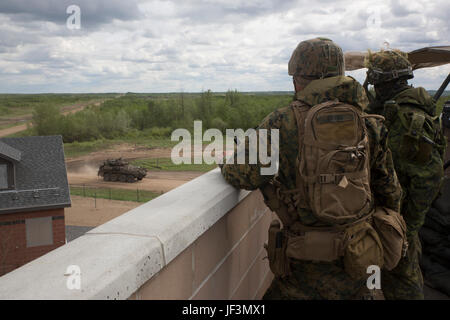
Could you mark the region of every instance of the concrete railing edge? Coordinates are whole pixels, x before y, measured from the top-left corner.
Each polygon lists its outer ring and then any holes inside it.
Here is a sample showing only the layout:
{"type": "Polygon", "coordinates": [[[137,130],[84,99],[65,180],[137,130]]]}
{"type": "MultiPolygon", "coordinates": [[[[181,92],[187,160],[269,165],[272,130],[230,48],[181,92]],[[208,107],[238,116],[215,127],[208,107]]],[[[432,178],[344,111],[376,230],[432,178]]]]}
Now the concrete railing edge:
{"type": "Polygon", "coordinates": [[[215,169],[94,229],[71,242],[5,275],[0,278],[0,299],[126,299],[157,273],[248,195],[250,191],[240,191],[227,184],[221,175],[219,169],[215,169]]]}

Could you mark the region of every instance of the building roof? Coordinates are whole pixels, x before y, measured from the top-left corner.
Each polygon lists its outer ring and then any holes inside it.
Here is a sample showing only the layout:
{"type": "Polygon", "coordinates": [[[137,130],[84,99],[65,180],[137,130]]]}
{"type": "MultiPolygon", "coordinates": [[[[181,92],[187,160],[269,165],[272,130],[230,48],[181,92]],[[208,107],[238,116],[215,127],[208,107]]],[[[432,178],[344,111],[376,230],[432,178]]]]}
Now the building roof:
{"type": "Polygon", "coordinates": [[[10,138],[4,138],[0,139],[0,158],[12,161],[15,167],[15,189],[10,190],[0,191],[0,214],[28,211],[62,208],[71,206],[70,194],[67,177],[64,155],[63,144],[61,136],[32,136],[34,137],[10,138]]]}
{"type": "Polygon", "coordinates": [[[21,157],[21,152],[18,150],[1,141],[0,142],[0,157],[15,161],[20,161],[21,157]]]}

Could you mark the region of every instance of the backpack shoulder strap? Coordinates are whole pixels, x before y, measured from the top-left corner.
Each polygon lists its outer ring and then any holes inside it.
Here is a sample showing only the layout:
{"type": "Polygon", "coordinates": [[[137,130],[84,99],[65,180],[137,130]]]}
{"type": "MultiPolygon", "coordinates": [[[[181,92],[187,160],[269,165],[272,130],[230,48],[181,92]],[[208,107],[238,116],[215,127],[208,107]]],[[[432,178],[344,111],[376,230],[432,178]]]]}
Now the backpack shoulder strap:
{"type": "MultiPolygon", "coordinates": [[[[298,163],[298,156],[297,154],[296,165],[296,188],[292,189],[286,190],[277,179],[277,176],[270,182],[265,185],[262,189],[266,205],[273,211],[274,211],[282,222],[285,228],[289,228],[296,219],[296,207],[299,201],[298,198],[306,199],[303,187],[303,185],[299,185],[298,163]],[[301,197],[298,196],[300,191],[301,197]]],[[[299,141],[301,142],[304,134],[304,123],[305,113],[309,110],[309,106],[301,101],[295,100],[290,105],[293,111],[298,130],[299,141]]],[[[300,144],[298,148],[302,148],[300,144]]]]}
{"type": "Polygon", "coordinates": [[[366,119],[367,118],[373,118],[378,120],[385,121],[385,117],[381,115],[375,114],[362,114],[361,117],[366,119]]]}
{"type": "Polygon", "coordinates": [[[301,143],[303,139],[305,126],[305,121],[307,112],[310,110],[310,106],[307,104],[301,101],[297,100],[295,100],[290,105],[293,111],[297,125],[299,143],[301,143]]]}
{"type": "Polygon", "coordinates": [[[300,171],[301,153],[303,148],[305,132],[305,122],[307,114],[311,107],[307,104],[298,100],[296,100],[290,104],[296,120],[298,133],[298,154],[296,160],[296,187],[295,191],[297,191],[296,196],[295,194],[296,205],[301,208],[309,209],[310,205],[308,202],[307,192],[305,188],[304,180],[301,175],[300,171]]]}

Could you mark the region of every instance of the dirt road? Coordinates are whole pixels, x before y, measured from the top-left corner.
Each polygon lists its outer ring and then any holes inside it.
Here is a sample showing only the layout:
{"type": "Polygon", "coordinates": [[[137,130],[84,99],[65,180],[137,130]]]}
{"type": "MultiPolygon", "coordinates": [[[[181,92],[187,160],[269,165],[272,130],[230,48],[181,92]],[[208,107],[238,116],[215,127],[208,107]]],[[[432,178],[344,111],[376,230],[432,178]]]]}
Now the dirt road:
{"type": "Polygon", "coordinates": [[[87,226],[92,227],[100,225],[142,204],[142,203],[126,201],[119,201],[115,200],[87,198],[76,196],[71,196],[72,203],[72,207],[65,209],[65,224],[72,226],[87,226]]]}
{"type": "MultiPolygon", "coordinates": [[[[126,189],[133,190],[137,189],[151,191],[158,193],[165,193],[203,174],[203,172],[182,171],[178,172],[174,171],[149,171],[144,179],[135,183],[105,182],[102,178],[97,176],[98,165],[108,158],[122,157],[128,160],[142,158],[153,158],[170,157],[170,148],[151,149],[125,144],[121,144],[106,150],[95,152],[88,155],[71,159],[67,159],[66,163],[69,185],[83,185],[93,187],[126,189]]],[[[72,207],[66,209],[66,225],[92,227],[100,225],[142,204],[137,202],[122,201],[103,199],[86,198],[75,196],[71,196],[72,202],[72,207]]]]}
{"type": "Polygon", "coordinates": [[[27,129],[27,124],[23,124],[23,125],[14,126],[12,127],[0,130],[0,138],[17,133],[23,131],[27,129]]]}
{"type": "Polygon", "coordinates": [[[164,193],[177,187],[203,174],[205,172],[183,171],[164,171],[150,170],[147,175],[143,180],[133,183],[109,182],[103,181],[103,178],[97,176],[98,169],[105,159],[122,157],[124,159],[129,161],[137,159],[148,158],[170,158],[171,148],[149,148],[141,146],[135,146],[131,144],[120,144],[104,150],[93,152],[87,155],[79,157],[66,159],[66,164],[69,184],[108,188],[118,188],[136,190],[136,189],[152,191],[159,193],[164,193]]]}
{"type": "Polygon", "coordinates": [[[69,185],[83,185],[104,188],[113,188],[135,190],[137,189],[151,191],[159,193],[164,193],[173,189],[203,174],[203,172],[192,172],[188,171],[184,172],[156,171],[158,172],[152,171],[148,172],[146,177],[140,181],[134,183],[110,182],[103,181],[103,178],[97,176],[97,170],[93,168],[86,168],[86,170],[79,172],[68,172],[69,185]]]}
{"type": "MultiPolygon", "coordinates": [[[[0,138],[23,131],[27,129],[27,123],[32,124],[29,122],[33,117],[29,114],[16,118],[13,118],[1,121],[1,124],[6,124],[20,122],[24,121],[24,124],[19,125],[0,130],[0,138]]],[[[90,105],[98,106],[105,101],[105,99],[101,100],[96,99],[85,102],[64,106],[61,108],[61,112],[63,115],[72,114],[82,110],[90,105]]]]}
{"type": "MultiPolygon", "coordinates": [[[[97,198],[86,198],[71,195],[72,207],[65,209],[65,224],[73,226],[87,226],[92,227],[100,225],[142,204],[138,202],[113,200],[97,198]]],[[[169,191],[203,174],[202,172],[150,172],[142,181],[135,183],[121,183],[105,182],[96,176],[96,171],[86,171],[82,173],[68,173],[69,184],[92,186],[93,187],[147,190],[160,193],[169,191]]]]}
{"type": "MultiPolygon", "coordinates": [[[[104,150],[93,152],[87,155],[66,159],[66,164],[68,179],[70,185],[84,185],[89,187],[112,188],[134,190],[138,189],[150,191],[158,193],[165,193],[205,173],[204,172],[182,171],[162,171],[150,170],[144,179],[135,183],[107,182],[103,181],[103,178],[97,176],[98,167],[105,159],[121,157],[129,161],[131,160],[145,158],[169,158],[171,153],[171,148],[150,148],[128,144],[119,144],[104,150]]],[[[83,198],[75,196],[71,196],[72,200],[72,207],[66,210],[66,225],[75,226],[83,226],[90,227],[99,225],[108,221],[142,204],[137,202],[119,201],[104,199],[83,198]]]]}
{"type": "Polygon", "coordinates": [[[67,158],[66,161],[67,170],[69,171],[76,172],[81,170],[85,170],[85,167],[97,167],[103,163],[103,161],[109,158],[123,158],[131,161],[136,159],[151,158],[170,158],[171,152],[171,148],[149,148],[142,146],[137,146],[130,144],[124,143],[103,150],[89,153],[88,155],[80,156],[73,158],[67,158]]]}

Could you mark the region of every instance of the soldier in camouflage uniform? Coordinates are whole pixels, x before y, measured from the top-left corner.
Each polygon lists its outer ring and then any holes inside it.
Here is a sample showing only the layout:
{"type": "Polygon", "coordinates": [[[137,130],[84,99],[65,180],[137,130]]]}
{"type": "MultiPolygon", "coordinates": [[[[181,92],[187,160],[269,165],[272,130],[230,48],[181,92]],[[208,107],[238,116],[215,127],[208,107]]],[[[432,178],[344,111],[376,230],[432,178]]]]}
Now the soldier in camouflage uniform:
{"type": "MultiPolygon", "coordinates": [[[[362,110],[367,109],[368,101],[362,86],[353,78],[344,76],[344,62],[341,48],[327,38],[317,38],[301,42],[293,54],[289,63],[289,74],[293,76],[293,80],[296,93],[294,100],[299,100],[310,106],[336,99],[353,105],[362,110]]],[[[290,259],[291,274],[286,277],[275,277],[263,299],[360,299],[366,286],[366,279],[354,280],[344,270],[342,259],[331,262],[322,262],[290,259]]],[[[387,146],[387,131],[382,122],[373,118],[366,118],[365,122],[368,130],[370,147],[371,189],[378,204],[398,211],[401,199],[401,189],[393,165],[391,154],[387,146]]],[[[279,129],[279,168],[276,180],[287,189],[296,189],[296,162],[299,150],[298,141],[298,130],[292,105],[277,110],[268,115],[256,129],[267,129],[269,142],[271,141],[270,129],[279,129]]],[[[260,189],[267,203],[268,197],[265,186],[275,179],[274,175],[261,175],[260,169],[267,165],[257,164],[226,164],[220,167],[224,177],[233,187],[251,190],[260,189]]],[[[296,208],[296,218],[301,224],[309,226],[323,226],[309,209],[296,208]]],[[[250,148],[246,139],[246,149],[250,148]]],[[[270,154],[270,142],[267,147],[270,154]]]]}
{"type": "Polygon", "coordinates": [[[382,278],[382,288],[384,296],[388,299],[423,299],[423,279],[419,264],[421,249],[418,232],[425,220],[425,216],[438,193],[443,177],[443,142],[436,114],[436,106],[434,101],[423,88],[414,88],[408,85],[407,80],[413,77],[412,67],[405,54],[399,51],[383,51],[375,53],[369,52],[366,62],[368,83],[373,84],[375,89],[376,97],[369,95],[370,101],[369,112],[385,116],[388,129],[388,145],[392,153],[396,172],[403,189],[403,197],[401,212],[407,226],[407,235],[409,246],[407,254],[392,271],[383,271],[382,278]]]}
{"type": "MultiPolygon", "coordinates": [[[[450,147],[448,147],[450,143],[450,100],[444,103],[442,117],[442,122],[444,130],[444,136],[446,137],[447,147],[445,154],[444,160],[445,162],[446,163],[450,161],[450,147]]],[[[445,175],[450,178],[450,167],[448,167],[445,171],[445,175]]]]}

